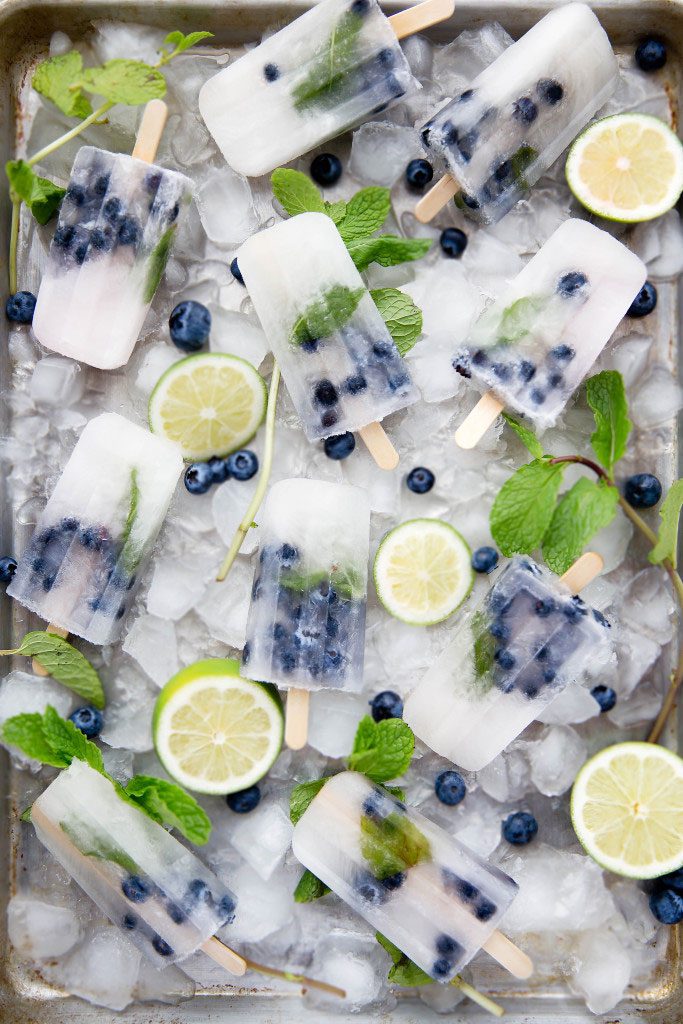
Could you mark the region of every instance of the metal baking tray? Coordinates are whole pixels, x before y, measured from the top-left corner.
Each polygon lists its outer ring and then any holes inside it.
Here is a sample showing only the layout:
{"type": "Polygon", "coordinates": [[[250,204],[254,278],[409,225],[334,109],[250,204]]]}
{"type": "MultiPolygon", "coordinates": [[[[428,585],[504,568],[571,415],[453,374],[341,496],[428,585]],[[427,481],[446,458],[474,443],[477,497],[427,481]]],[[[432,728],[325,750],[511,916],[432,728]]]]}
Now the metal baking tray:
{"type": "MultiPolygon", "coordinates": [[[[398,1024],[415,1024],[442,1019],[408,992],[400,993],[396,1009],[381,1014],[322,1012],[302,1007],[297,989],[198,988],[196,998],[177,1007],[150,1003],[133,1005],[120,1014],[87,1004],[51,987],[15,960],[6,935],[6,902],[12,891],[21,855],[16,834],[17,811],[12,774],[4,751],[0,751],[0,784],[6,818],[0,833],[0,1012],[0,1024],[91,1024],[119,1019],[127,1024],[204,1024],[229,1020],[237,1024],[292,1024],[303,1017],[324,1022],[377,1019],[398,1024]]],[[[204,28],[215,33],[215,46],[233,48],[258,40],[266,29],[296,17],[311,5],[305,0],[95,0],[0,0],[0,154],[3,163],[13,156],[23,131],[22,95],[34,64],[45,56],[53,31],[64,30],[74,42],[86,34],[95,20],[108,19],[188,31],[204,28]]],[[[494,994],[505,1005],[508,1024],[583,1024],[600,1020],[608,1024],[633,1024],[645,1020],[654,1024],[683,1023],[683,957],[680,932],[672,928],[666,958],[645,990],[629,992],[618,1008],[601,1018],[596,1017],[561,984],[503,989],[494,984],[494,994]]],[[[616,48],[631,48],[642,34],[655,31],[670,45],[666,87],[676,128],[681,92],[681,56],[683,52],[683,0],[602,0],[592,4],[616,48]]],[[[516,38],[557,4],[540,0],[457,0],[455,15],[430,33],[436,41],[449,41],[460,31],[496,19],[516,38]]],[[[658,281],[659,300],[653,356],[678,376],[679,283],[658,281]]],[[[676,430],[674,425],[658,430],[657,453],[643,452],[667,486],[676,475],[676,430]]],[[[4,480],[0,475],[0,550],[13,550],[13,512],[4,480]]],[[[3,649],[22,634],[23,616],[3,600],[0,604],[0,629],[3,649]]],[[[5,276],[9,229],[9,203],[0,200],[0,272],[5,276]]],[[[449,1017],[481,1024],[492,1019],[467,1000],[449,1017]]],[[[5,317],[0,318],[0,382],[10,380],[5,317]]],[[[12,426],[8,403],[0,400],[0,434],[11,435],[12,426]]],[[[393,0],[385,5],[389,14],[407,5],[393,0]]],[[[666,741],[672,746],[677,742],[673,723],[666,741]]]]}

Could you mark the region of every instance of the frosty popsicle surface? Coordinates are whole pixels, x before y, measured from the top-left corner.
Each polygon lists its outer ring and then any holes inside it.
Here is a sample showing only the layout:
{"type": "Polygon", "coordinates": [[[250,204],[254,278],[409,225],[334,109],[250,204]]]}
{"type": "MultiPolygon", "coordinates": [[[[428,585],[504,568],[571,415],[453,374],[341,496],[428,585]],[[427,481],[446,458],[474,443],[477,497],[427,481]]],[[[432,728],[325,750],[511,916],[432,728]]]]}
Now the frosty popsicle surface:
{"type": "Polygon", "coordinates": [[[303,213],[250,237],[238,252],[239,267],[309,441],[363,428],[416,401],[420,396],[385,324],[331,219],[322,213],[303,213]]]}
{"type": "Polygon", "coordinates": [[[422,128],[422,142],[430,158],[436,158],[453,180],[453,189],[443,197],[443,204],[459,189],[458,204],[479,221],[492,224],[505,215],[555,161],[615,90],[618,79],[618,64],[606,34],[587,4],[571,3],[551,11],[479,75],[463,93],[441,108],[422,128]]]}
{"type": "Polygon", "coordinates": [[[500,921],[517,893],[517,884],[503,872],[490,865],[416,811],[409,808],[362,775],[347,771],[329,779],[293,829],[293,852],[306,867],[436,981],[449,982],[493,936],[500,921]]]}
{"type": "Polygon", "coordinates": [[[562,580],[527,557],[515,557],[498,577],[484,600],[465,611],[450,643],[405,702],[404,720],[429,747],[467,770],[478,771],[486,765],[517,737],[570,682],[581,678],[589,664],[609,642],[609,624],[599,611],[592,609],[569,589],[562,580]]]}
{"type": "Polygon", "coordinates": [[[116,414],[107,412],[87,423],[38,522],[34,534],[20,560],[8,593],[42,618],[95,644],[111,643],[118,634],[122,618],[133,597],[136,584],[165,516],[184,462],[175,446],[116,414]]]}
{"type": "Polygon", "coordinates": [[[192,184],[185,176],[124,154],[115,154],[92,147],[81,147],[76,157],[39,291],[32,327],[39,342],[50,350],[105,370],[125,365],[132,353],[155,292],[164,271],[182,213],[190,200],[192,184]]]}
{"type": "Polygon", "coordinates": [[[357,690],[362,686],[369,537],[369,503],[365,491],[348,485],[302,479],[278,481],[269,492],[260,524],[261,542],[259,561],[253,585],[242,664],[246,676],[290,689],[314,690],[328,687],[357,690]]]}

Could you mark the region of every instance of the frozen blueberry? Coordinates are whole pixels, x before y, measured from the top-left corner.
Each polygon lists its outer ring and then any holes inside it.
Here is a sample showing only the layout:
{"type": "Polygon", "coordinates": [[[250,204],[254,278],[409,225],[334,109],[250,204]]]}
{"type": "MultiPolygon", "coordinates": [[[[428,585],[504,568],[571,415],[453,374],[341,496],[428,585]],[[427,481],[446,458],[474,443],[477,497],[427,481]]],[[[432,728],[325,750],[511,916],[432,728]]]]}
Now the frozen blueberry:
{"type": "Polygon", "coordinates": [[[323,443],[325,453],[328,458],[339,461],[348,457],[355,450],[355,435],[351,432],[347,432],[343,434],[331,436],[325,439],[323,443]]]}
{"type": "Polygon", "coordinates": [[[13,578],[17,568],[17,562],[12,556],[4,556],[0,558],[0,583],[5,584],[9,584],[13,578]]]}
{"type": "Polygon", "coordinates": [[[281,563],[285,568],[289,568],[298,561],[299,555],[298,551],[295,547],[288,543],[284,543],[278,551],[278,556],[281,563]]]}
{"type": "Polygon", "coordinates": [[[280,71],[277,65],[273,63],[267,63],[264,67],[264,76],[267,82],[271,82],[276,81],[280,76],[280,71]]]}
{"type": "Polygon", "coordinates": [[[232,453],[226,460],[229,473],[234,478],[239,481],[246,481],[250,479],[258,472],[259,464],[256,454],[250,450],[245,449],[232,453]]]}
{"type": "Polygon", "coordinates": [[[377,722],[387,719],[394,718],[401,718],[403,713],[403,700],[395,691],[386,690],[375,695],[369,703],[371,708],[372,718],[377,722]]]}
{"type": "Polygon", "coordinates": [[[677,924],[683,920],[683,896],[672,889],[666,888],[656,888],[650,896],[649,903],[650,909],[654,917],[661,923],[669,925],[677,924]]]}
{"type": "Polygon", "coordinates": [[[624,484],[624,496],[631,507],[642,509],[650,508],[657,504],[661,498],[662,492],[662,486],[657,477],[647,472],[629,477],[624,484]]]}
{"type": "Polygon", "coordinates": [[[563,606],[562,610],[567,619],[571,622],[576,622],[583,616],[587,614],[587,609],[585,604],[579,596],[573,596],[569,602],[563,606]]]}
{"type": "Polygon", "coordinates": [[[323,670],[325,673],[332,672],[336,672],[341,667],[343,660],[341,653],[339,651],[332,649],[328,649],[324,651],[323,660],[323,670]]]}
{"type": "Polygon", "coordinates": [[[542,390],[538,388],[533,388],[530,395],[532,403],[536,405],[542,405],[545,401],[546,395],[542,390]]]}
{"type": "Polygon", "coordinates": [[[325,407],[334,405],[338,399],[338,393],[331,381],[324,379],[315,384],[314,395],[316,402],[320,405],[325,407]]]}
{"type": "Polygon", "coordinates": [[[460,198],[465,206],[472,210],[476,210],[480,208],[480,204],[476,197],[471,196],[464,192],[460,194],[460,198]]]}
{"type": "Polygon", "coordinates": [[[360,373],[347,377],[344,383],[344,387],[347,392],[354,395],[360,393],[367,388],[367,381],[364,375],[360,373]]]}
{"type": "Polygon", "coordinates": [[[239,268],[237,257],[235,257],[231,262],[230,266],[230,270],[233,277],[242,285],[244,285],[244,280],[241,272],[239,268]]]}
{"type": "Polygon", "coordinates": [[[141,235],[141,230],[139,222],[134,218],[130,216],[125,216],[122,220],[118,232],[118,239],[121,244],[125,246],[130,245],[136,245],[141,235]]]}
{"type": "Polygon", "coordinates": [[[370,4],[370,0],[353,0],[353,2],[350,9],[353,14],[362,15],[366,14],[369,9],[370,4]]]}
{"type": "Polygon", "coordinates": [[[378,906],[385,902],[388,897],[388,892],[383,883],[368,872],[363,872],[356,877],[355,884],[355,888],[360,897],[372,905],[378,906]]]}
{"type": "Polygon", "coordinates": [[[509,380],[512,373],[511,368],[508,364],[499,362],[492,364],[491,369],[494,374],[499,380],[504,381],[509,380]]]}
{"type": "Polygon", "coordinates": [[[450,258],[459,258],[464,252],[467,246],[468,240],[467,235],[460,228],[450,227],[442,231],[440,238],[440,246],[445,255],[450,258]]]}
{"type": "Polygon", "coordinates": [[[182,924],[187,919],[187,915],[184,910],[172,901],[167,901],[165,908],[168,915],[175,924],[182,924]]]}
{"type": "Polygon", "coordinates": [[[564,92],[562,85],[554,79],[542,79],[537,84],[537,93],[544,102],[551,106],[556,105],[562,99],[564,92]]]}
{"type": "Polygon", "coordinates": [[[515,667],[516,660],[513,654],[504,648],[495,653],[494,657],[502,669],[508,671],[515,667]]]}
{"type": "Polygon", "coordinates": [[[513,104],[513,117],[525,124],[530,124],[536,119],[538,111],[537,107],[533,100],[529,97],[522,97],[513,104]]]}
{"type": "Polygon", "coordinates": [[[68,249],[72,242],[75,234],[74,227],[71,225],[59,225],[57,228],[53,237],[53,244],[59,248],[68,249]]]}
{"type": "Polygon", "coordinates": [[[373,343],[373,354],[379,358],[383,359],[392,356],[394,349],[390,342],[383,341],[373,343]]]}
{"type": "Polygon", "coordinates": [[[338,182],[342,174],[342,164],[340,159],[336,155],[329,153],[318,154],[313,160],[310,169],[311,176],[315,182],[324,187],[330,187],[338,182]]]}
{"type": "Polygon", "coordinates": [[[130,930],[134,930],[137,926],[138,920],[135,915],[129,914],[125,914],[122,920],[122,925],[125,929],[130,930]]]}
{"type": "Polygon", "coordinates": [[[650,281],[646,281],[641,290],[627,311],[626,316],[632,318],[641,318],[647,315],[653,311],[657,304],[657,291],[654,285],[650,281]]]}
{"type": "Polygon", "coordinates": [[[528,360],[522,360],[519,365],[518,370],[520,378],[527,383],[535,376],[536,370],[534,363],[528,360]]]}
{"type": "Polygon", "coordinates": [[[172,947],[159,935],[155,935],[152,941],[152,945],[155,950],[160,956],[165,957],[172,955],[174,951],[172,947]]]}
{"type": "Polygon", "coordinates": [[[92,191],[94,195],[100,197],[104,196],[109,186],[110,176],[107,174],[98,176],[92,185],[92,191]]]}
{"type": "Polygon", "coordinates": [[[611,624],[601,612],[596,609],[593,609],[592,612],[595,621],[606,628],[611,629],[611,624]]]}
{"type": "Polygon", "coordinates": [[[405,880],[406,876],[404,872],[398,872],[383,879],[382,882],[383,887],[390,892],[395,891],[401,887],[405,880]]]}
{"type": "Polygon", "coordinates": [[[91,706],[84,706],[77,709],[69,716],[69,720],[89,739],[93,739],[99,735],[103,727],[104,721],[102,713],[97,709],[91,706]]]}
{"type": "Polygon", "coordinates": [[[610,687],[603,685],[597,685],[590,690],[591,694],[599,705],[601,714],[610,711],[615,705],[617,700],[617,696],[614,690],[610,687]]]}
{"type": "Polygon", "coordinates": [[[7,319],[13,322],[23,324],[29,324],[32,322],[37,300],[35,295],[28,291],[20,291],[13,294],[6,300],[5,309],[7,319]]]}
{"type": "Polygon", "coordinates": [[[667,58],[667,48],[663,41],[654,37],[648,37],[642,41],[637,47],[635,53],[635,59],[637,64],[640,69],[646,72],[650,72],[661,69],[665,65],[667,58]]]}
{"type": "Polygon", "coordinates": [[[421,191],[428,184],[432,181],[434,172],[431,164],[426,159],[413,159],[408,163],[405,173],[405,178],[407,186],[414,191],[421,191]]]}
{"type": "Polygon", "coordinates": [[[187,490],[192,494],[203,494],[207,492],[215,481],[214,480],[213,471],[208,463],[199,462],[191,464],[186,470],[184,476],[184,483],[187,490]]]}
{"type": "Polygon", "coordinates": [[[171,339],[175,346],[184,352],[195,352],[200,350],[208,339],[211,328],[211,314],[208,308],[195,300],[186,300],[176,305],[169,318],[169,326],[171,339]]]}
{"type": "Polygon", "coordinates": [[[409,490],[416,494],[424,494],[428,492],[433,488],[435,481],[435,477],[432,471],[425,467],[416,467],[406,476],[406,484],[409,490]]]}
{"type": "Polygon", "coordinates": [[[474,551],[471,561],[472,567],[477,573],[489,573],[497,567],[498,563],[498,553],[495,548],[488,546],[482,546],[474,551]]]}
{"type": "Polygon", "coordinates": [[[441,957],[434,961],[432,968],[432,975],[438,978],[446,977],[451,971],[453,967],[453,961],[447,957],[441,957]]]}
{"type": "Polygon", "coordinates": [[[75,206],[82,206],[85,201],[86,196],[85,189],[81,186],[77,184],[71,184],[67,189],[65,198],[71,201],[75,206]]]}
{"type": "Polygon", "coordinates": [[[122,204],[120,199],[116,197],[110,197],[104,204],[102,210],[104,216],[111,224],[118,224],[122,215],[122,204]]]}
{"type": "Polygon", "coordinates": [[[535,818],[531,813],[525,811],[521,811],[510,814],[504,821],[502,827],[502,833],[504,838],[513,845],[525,845],[532,841],[538,832],[538,824],[535,818]]]}
{"type": "Polygon", "coordinates": [[[575,356],[575,350],[567,344],[562,344],[553,348],[550,353],[552,358],[559,362],[570,362],[575,356]]]}
{"type": "Polygon", "coordinates": [[[535,601],[534,608],[535,614],[542,618],[547,617],[552,614],[556,607],[554,600],[551,598],[541,598],[535,601]]]}
{"type": "Polygon", "coordinates": [[[233,923],[236,907],[236,901],[226,893],[220,899],[216,908],[216,912],[220,920],[225,924],[233,923]]]}
{"type": "Polygon", "coordinates": [[[460,773],[454,770],[445,770],[435,777],[435,793],[439,801],[444,804],[450,806],[454,806],[460,803],[466,797],[466,788],[465,783],[460,773]]]}
{"type": "Polygon", "coordinates": [[[437,952],[445,956],[457,954],[459,955],[462,949],[461,945],[453,938],[446,934],[442,934],[436,939],[435,946],[437,952]]]}
{"type": "Polygon", "coordinates": [[[160,171],[152,171],[145,175],[144,183],[145,187],[149,192],[154,193],[158,190],[160,183],[161,185],[162,175],[160,171]]]}
{"type": "Polygon", "coordinates": [[[228,463],[228,459],[214,456],[208,460],[206,464],[209,468],[211,473],[212,482],[216,484],[222,483],[229,479],[231,475],[228,463]]]}
{"type": "Polygon", "coordinates": [[[191,907],[201,903],[209,904],[212,900],[212,896],[208,885],[202,878],[194,878],[188,885],[186,894],[184,901],[185,905],[191,907]]]}
{"type": "Polygon", "coordinates": [[[557,293],[564,298],[570,298],[577,294],[589,282],[584,272],[572,271],[563,275],[559,280],[557,286],[557,293]]]}
{"type": "Polygon", "coordinates": [[[123,893],[131,902],[138,903],[145,902],[151,895],[151,887],[137,875],[130,875],[122,881],[121,886],[123,893]]]}
{"type": "Polygon", "coordinates": [[[472,363],[476,366],[482,367],[487,365],[488,361],[488,356],[484,350],[479,349],[473,353],[472,358],[472,363]]]}
{"type": "Polygon", "coordinates": [[[109,251],[114,246],[114,236],[110,227],[106,226],[103,228],[96,227],[91,231],[89,241],[92,248],[98,251],[105,252],[109,251]]]}
{"type": "Polygon", "coordinates": [[[260,789],[258,785],[253,785],[243,790],[226,795],[226,802],[229,808],[234,812],[240,814],[248,813],[256,808],[260,801],[261,797],[260,789]]]}
{"type": "Polygon", "coordinates": [[[86,258],[88,250],[88,242],[84,241],[77,245],[73,255],[75,261],[78,265],[82,265],[86,258]]]}
{"type": "Polygon", "coordinates": [[[494,637],[502,641],[507,641],[510,636],[510,627],[500,619],[496,619],[491,624],[489,628],[489,633],[494,637]]]}

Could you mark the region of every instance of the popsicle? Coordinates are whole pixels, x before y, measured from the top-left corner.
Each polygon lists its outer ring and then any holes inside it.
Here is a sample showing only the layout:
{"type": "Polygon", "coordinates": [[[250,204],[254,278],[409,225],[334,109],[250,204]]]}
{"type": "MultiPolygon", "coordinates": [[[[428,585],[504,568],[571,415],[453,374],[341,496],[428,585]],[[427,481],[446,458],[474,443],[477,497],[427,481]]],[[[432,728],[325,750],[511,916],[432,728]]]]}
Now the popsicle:
{"type": "Polygon", "coordinates": [[[166,118],[166,106],[160,99],[148,103],[132,156],[112,153],[85,145],[77,154],[42,278],[32,326],[38,341],[48,349],[101,369],[111,369],[124,365],[130,357],[166,265],[181,216],[190,199],[192,184],[184,175],[152,164],[166,118]]]}
{"type": "Polygon", "coordinates": [[[506,406],[523,414],[541,428],[552,425],[592,366],[646,280],[646,268],[642,261],[611,235],[584,221],[570,218],[559,227],[502,294],[477,320],[464,346],[454,355],[453,368],[486,393],[455,434],[459,446],[471,449],[506,406]]]}
{"type": "Polygon", "coordinates": [[[238,252],[239,267],[256,310],[275,355],[309,441],[358,430],[381,468],[394,469],[399,459],[378,421],[418,400],[419,394],[387,328],[330,217],[320,213],[302,213],[250,237],[238,252]]]}
{"type": "Polygon", "coordinates": [[[378,114],[399,98],[419,88],[397,41],[451,16],[455,0],[429,0],[387,19],[376,0],[324,0],[217,74],[204,85],[199,96],[199,108],[205,122],[228,163],[238,172],[252,177],[264,174],[351,128],[373,114],[378,114]]]}
{"type": "Polygon", "coordinates": [[[285,737],[289,746],[297,749],[306,743],[309,693],[325,687],[355,691],[362,686],[370,511],[366,491],[349,485],[294,478],[275,483],[268,495],[260,522],[261,545],[258,566],[253,585],[242,660],[243,670],[249,678],[274,683],[288,690],[285,737]]]}
{"type": "Polygon", "coordinates": [[[607,36],[590,8],[582,3],[569,3],[551,11],[474,79],[469,88],[439,109],[421,130],[423,144],[429,156],[436,159],[446,173],[418,203],[415,212],[418,219],[426,223],[457,193],[457,205],[482,223],[495,223],[515,205],[547,170],[610,97],[618,82],[618,65],[607,36]]]}
{"type": "Polygon", "coordinates": [[[483,948],[517,977],[526,978],[533,972],[531,960],[496,928],[516,895],[517,885],[510,877],[486,862],[428,819],[358,773],[344,772],[329,779],[295,826],[292,846],[297,859],[436,981],[447,983],[483,948]]]}
{"type": "Polygon", "coordinates": [[[87,423],[36,526],[32,539],[21,557],[7,594],[52,624],[96,644],[110,644],[119,634],[122,618],[133,599],[135,588],[162,524],[184,462],[175,446],[119,415],[106,412],[87,423]]]}
{"type": "Polygon", "coordinates": [[[582,556],[560,579],[528,557],[515,557],[498,577],[484,600],[465,611],[450,643],[405,702],[403,719],[429,747],[467,770],[479,771],[516,738],[569,683],[579,679],[599,652],[609,644],[609,624],[600,612],[591,608],[575,595],[603,569],[601,556],[591,552],[582,556]]]}

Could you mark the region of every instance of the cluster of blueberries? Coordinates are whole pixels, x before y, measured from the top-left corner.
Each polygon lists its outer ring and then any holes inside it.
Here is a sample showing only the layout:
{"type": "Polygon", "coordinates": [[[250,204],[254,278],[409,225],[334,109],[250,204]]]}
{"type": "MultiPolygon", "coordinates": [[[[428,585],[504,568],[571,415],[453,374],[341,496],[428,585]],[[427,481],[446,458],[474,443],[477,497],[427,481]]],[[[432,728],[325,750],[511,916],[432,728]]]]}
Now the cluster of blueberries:
{"type": "Polygon", "coordinates": [[[215,456],[204,462],[191,463],[184,473],[184,483],[187,490],[192,494],[204,494],[214,485],[223,483],[230,479],[241,481],[246,481],[250,479],[258,472],[259,464],[257,455],[249,449],[237,451],[226,457],[219,457],[215,456]]]}
{"type": "MultiPolygon", "coordinates": [[[[131,904],[142,904],[153,898],[160,902],[171,921],[177,925],[182,925],[195,910],[203,906],[207,907],[216,917],[216,930],[234,921],[236,906],[235,900],[226,893],[217,901],[206,881],[200,878],[192,879],[180,904],[169,898],[149,879],[132,874],[125,877],[121,884],[122,893],[131,904]]],[[[167,941],[155,932],[151,932],[151,944],[158,955],[165,957],[174,955],[174,950],[167,941]]],[[[126,930],[132,931],[145,926],[134,913],[126,913],[121,923],[126,930]]]]}

